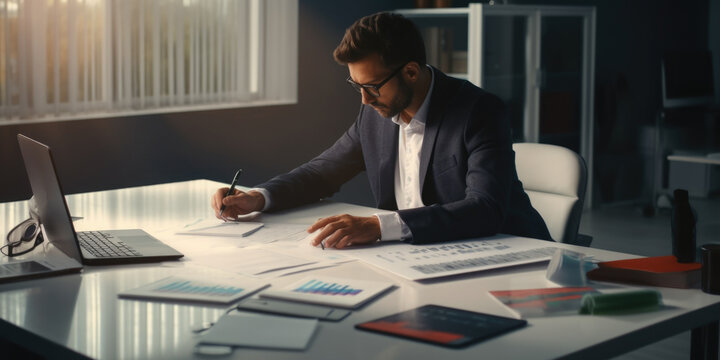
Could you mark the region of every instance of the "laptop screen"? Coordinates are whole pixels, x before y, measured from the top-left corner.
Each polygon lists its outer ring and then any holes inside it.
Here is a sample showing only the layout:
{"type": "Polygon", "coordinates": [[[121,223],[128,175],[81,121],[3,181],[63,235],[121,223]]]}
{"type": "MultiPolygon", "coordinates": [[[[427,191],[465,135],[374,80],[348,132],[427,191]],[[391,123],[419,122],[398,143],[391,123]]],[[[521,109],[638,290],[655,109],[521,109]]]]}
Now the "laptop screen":
{"type": "Polygon", "coordinates": [[[40,220],[43,226],[46,239],[68,256],[82,263],[82,259],[74,228],[56,172],[51,152],[49,147],[18,133],[18,141],[31,187],[39,212],[40,220]]]}

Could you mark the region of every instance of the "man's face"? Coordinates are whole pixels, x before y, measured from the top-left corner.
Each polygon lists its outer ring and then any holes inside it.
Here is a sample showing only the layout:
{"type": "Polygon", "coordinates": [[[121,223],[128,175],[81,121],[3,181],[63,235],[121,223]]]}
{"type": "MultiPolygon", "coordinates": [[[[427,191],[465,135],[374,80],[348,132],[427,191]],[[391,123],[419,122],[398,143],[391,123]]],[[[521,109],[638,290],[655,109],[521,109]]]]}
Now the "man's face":
{"type": "MultiPolygon", "coordinates": [[[[403,71],[401,71],[388,81],[379,89],[380,96],[376,98],[363,89],[361,95],[363,104],[372,106],[381,116],[388,118],[393,117],[409,106],[413,96],[413,88],[403,79],[403,71]]],[[[351,79],[358,84],[378,84],[387,78],[396,69],[390,69],[385,66],[379,55],[373,54],[361,60],[348,64],[351,79]]]]}

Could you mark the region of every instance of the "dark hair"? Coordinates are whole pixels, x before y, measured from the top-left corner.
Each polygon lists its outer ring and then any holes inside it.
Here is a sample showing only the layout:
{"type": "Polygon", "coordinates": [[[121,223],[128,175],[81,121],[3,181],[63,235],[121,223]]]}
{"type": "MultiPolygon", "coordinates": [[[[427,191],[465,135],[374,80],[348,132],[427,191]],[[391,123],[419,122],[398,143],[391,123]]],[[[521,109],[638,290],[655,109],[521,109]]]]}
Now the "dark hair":
{"type": "Polygon", "coordinates": [[[358,61],[374,53],[379,55],[387,67],[393,67],[400,66],[411,61],[416,61],[420,66],[425,65],[426,61],[425,46],[421,35],[414,23],[401,15],[387,12],[382,12],[360,18],[347,29],[341,42],[334,51],[334,57],[337,62],[343,65],[358,61]]]}

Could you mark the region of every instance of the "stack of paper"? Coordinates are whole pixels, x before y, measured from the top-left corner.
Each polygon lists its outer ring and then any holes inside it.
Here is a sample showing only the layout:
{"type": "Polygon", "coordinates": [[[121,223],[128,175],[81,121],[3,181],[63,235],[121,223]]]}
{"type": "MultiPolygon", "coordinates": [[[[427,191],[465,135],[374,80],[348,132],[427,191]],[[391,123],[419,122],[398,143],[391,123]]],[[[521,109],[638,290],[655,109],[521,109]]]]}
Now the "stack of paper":
{"type": "Polygon", "coordinates": [[[185,228],[176,234],[181,235],[208,236],[239,237],[245,237],[250,235],[262,228],[264,224],[259,222],[226,222],[216,219],[210,219],[185,228]]]}
{"type": "Polygon", "coordinates": [[[316,329],[318,321],[317,319],[304,319],[239,312],[234,312],[220,318],[201,338],[200,344],[239,346],[262,348],[301,350],[306,348],[316,329]]]}

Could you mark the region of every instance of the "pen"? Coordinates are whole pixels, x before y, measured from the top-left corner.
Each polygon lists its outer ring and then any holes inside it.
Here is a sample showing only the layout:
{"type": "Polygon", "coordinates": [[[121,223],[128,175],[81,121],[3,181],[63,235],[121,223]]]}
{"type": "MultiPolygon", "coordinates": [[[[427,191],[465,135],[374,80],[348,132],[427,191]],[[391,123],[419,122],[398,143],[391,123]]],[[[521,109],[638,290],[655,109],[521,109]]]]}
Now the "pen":
{"type": "MultiPolygon", "coordinates": [[[[229,189],[225,195],[224,197],[230,196],[233,193],[239,177],[242,172],[242,169],[239,169],[236,173],[232,181],[229,189]]],[[[223,203],[220,208],[220,212],[219,217],[222,217],[222,215],[225,209],[225,205],[223,203]]]]}
{"type": "Polygon", "coordinates": [[[264,225],[261,225],[256,228],[247,232],[242,234],[242,237],[246,237],[251,235],[255,233],[260,230],[260,229],[264,227],[264,225]]]}
{"type": "Polygon", "coordinates": [[[325,250],[324,241],[323,239],[320,243],[321,249],[324,250],[325,250]]]}

